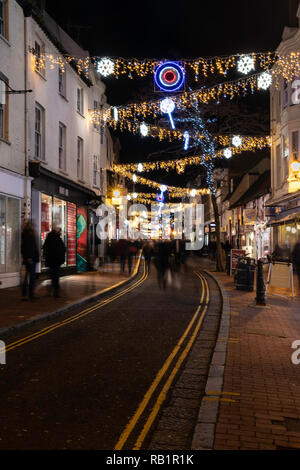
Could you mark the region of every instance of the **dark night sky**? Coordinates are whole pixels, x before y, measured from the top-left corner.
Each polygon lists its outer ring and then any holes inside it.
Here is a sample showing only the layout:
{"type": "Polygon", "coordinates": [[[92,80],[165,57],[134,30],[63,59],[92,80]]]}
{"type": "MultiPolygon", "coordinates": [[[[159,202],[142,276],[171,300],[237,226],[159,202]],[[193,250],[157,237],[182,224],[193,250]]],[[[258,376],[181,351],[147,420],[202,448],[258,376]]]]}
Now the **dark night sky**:
{"type": "MultiPolygon", "coordinates": [[[[117,57],[164,58],[173,59],[220,55],[229,55],[235,53],[272,51],[276,49],[280,41],[284,25],[297,26],[295,15],[298,0],[185,0],[169,2],[158,0],[125,1],[99,0],[80,2],[69,0],[48,0],[46,9],[68,33],[93,55],[117,57]],[[88,29],[79,30],[76,26],[88,26],[88,29]],[[74,25],[71,30],[67,25],[74,25]]],[[[145,81],[122,78],[118,80],[106,79],[108,102],[112,104],[124,104],[131,101],[137,101],[140,87],[145,85],[145,81]]],[[[152,142],[149,148],[142,143],[139,137],[120,135],[122,147],[121,159],[134,162],[137,148],[145,153],[156,146],[152,142]]],[[[268,107],[268,97],[265,95],[263,103],[268,107]]],[[[153,91],[148,79],[146,86],[153,91]]]]}

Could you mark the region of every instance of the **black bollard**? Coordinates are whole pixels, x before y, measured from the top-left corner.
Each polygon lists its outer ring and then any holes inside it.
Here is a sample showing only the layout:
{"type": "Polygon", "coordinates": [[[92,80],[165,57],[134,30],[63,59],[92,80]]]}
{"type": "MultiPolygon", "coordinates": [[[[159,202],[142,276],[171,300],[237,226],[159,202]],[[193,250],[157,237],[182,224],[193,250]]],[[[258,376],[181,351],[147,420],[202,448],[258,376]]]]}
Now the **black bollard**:
{"type": "Polygon", "coordinates": [[[257,269],[256,290],[256,305],[266,306],[265,288],[263,272],[263,262],[260,258],[257,263],[257,269]]]}

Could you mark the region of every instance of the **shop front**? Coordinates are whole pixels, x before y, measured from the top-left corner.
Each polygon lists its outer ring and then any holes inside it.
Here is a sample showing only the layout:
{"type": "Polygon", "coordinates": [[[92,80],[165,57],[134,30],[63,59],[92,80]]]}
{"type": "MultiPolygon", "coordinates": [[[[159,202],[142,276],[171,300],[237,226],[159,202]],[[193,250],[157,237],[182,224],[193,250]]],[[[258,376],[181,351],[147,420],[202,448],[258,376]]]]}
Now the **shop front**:
{"type": "Polygon", "coordinates": [[[20,285],[20,275],[22,259],[21,258],[21,234],[22,218],[24,216],[25,190],[27,184],[27,193],[30,194],[30,180],[22,176],[7,170],[0,170],[0,288],[4,288],[16,286],[20,285]]]}
{"type": "Polygon", "coordinates": [[[99,197],[92,191],[42,168],[39,176],[35,178],[32,184],[32,216],[38,232],[38,236],[40,244],[41,262],[38,268],[40,272],[46,268],[43,257],[43,245],[48,234],[53,228],[59,230],[61,237],[64,242],[66,249],[65,263],[62,267],[66,273],[79,271],[82,272],[89,270],[91,265],[91,256],[95,249],[93,245],[95,226],[93,214],[94,212],[93,207],[100,203],[99,197]]]}

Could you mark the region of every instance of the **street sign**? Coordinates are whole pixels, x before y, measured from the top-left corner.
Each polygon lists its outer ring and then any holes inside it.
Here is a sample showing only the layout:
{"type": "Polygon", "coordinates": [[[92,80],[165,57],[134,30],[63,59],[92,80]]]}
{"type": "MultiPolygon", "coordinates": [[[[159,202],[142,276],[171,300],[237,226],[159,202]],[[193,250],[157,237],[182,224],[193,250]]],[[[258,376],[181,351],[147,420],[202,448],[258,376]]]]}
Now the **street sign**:
{"type": "Polygon", "coordinates": [[[269,267],[268,276],[268,280],[267,282],[269,286],[271,286],[283,288],[287,288],[292,290],[292,296],[294,296],[293,273],[293,263],[276,262],[274,263],[270,263],[269,267]]]}

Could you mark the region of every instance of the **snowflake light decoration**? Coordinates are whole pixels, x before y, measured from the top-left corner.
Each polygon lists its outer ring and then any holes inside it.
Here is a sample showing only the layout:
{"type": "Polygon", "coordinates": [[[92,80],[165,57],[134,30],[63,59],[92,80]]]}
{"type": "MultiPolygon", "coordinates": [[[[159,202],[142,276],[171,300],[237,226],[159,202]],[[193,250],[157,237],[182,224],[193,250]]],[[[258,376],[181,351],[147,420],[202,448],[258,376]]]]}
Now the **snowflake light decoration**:
{"type": "Polygon", "coordinates": [[[102,76],[106,77],[113,74],[114,72],[114,63],[111,59],[107,58],[101,58],[97,63],[97,72],[101,74],[102,76]]]}
{"type": "Polygon", "coordinates": [[[142,136],[146,137],[148,134],[148,126],[144,123],[143,122],[140,126],[140,132],[142,136]]]}
{"type": "Polygon", "coordinates": [[[257,84],[258,88],[260,88],[264,90],[267,90],[270,86],[272,83],[272,76],[270,72],[266,71],[259,75],[257,79],[257,84]]]}
{"type": "Polygon", "coordinates": [[[241,146],[242,142],[242,138],[240,136],[236,135],[234,137],[233,135],[232,141],[232,145],[236,147],[237,147],[241,146]]]}
{"type": "Polygon", "coordinates": [[[255,59],[251,56],[247,55],[240,57],[237,63],[237,70],[242,73],[245,74],[249,73],[250,71],[255,69],[254,60],[255,59]]]}
{"type": "Polygon", "coordinates": [[[223,153],[224,157],[228,159],[232,157],[232,150],[229,148],[225,148],[227,149],[224,149],[223,153]]]}

